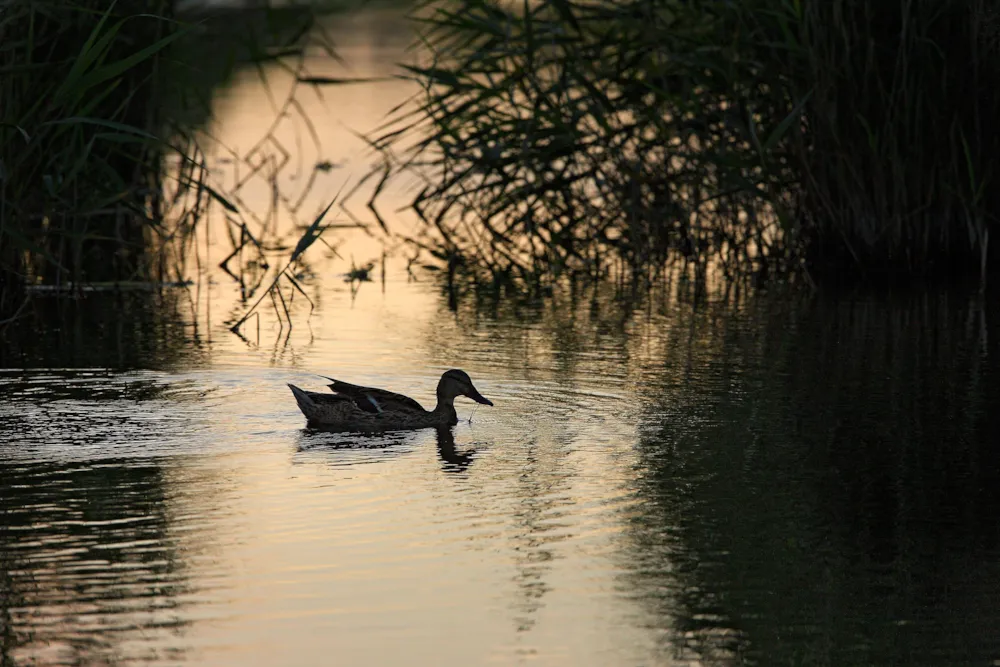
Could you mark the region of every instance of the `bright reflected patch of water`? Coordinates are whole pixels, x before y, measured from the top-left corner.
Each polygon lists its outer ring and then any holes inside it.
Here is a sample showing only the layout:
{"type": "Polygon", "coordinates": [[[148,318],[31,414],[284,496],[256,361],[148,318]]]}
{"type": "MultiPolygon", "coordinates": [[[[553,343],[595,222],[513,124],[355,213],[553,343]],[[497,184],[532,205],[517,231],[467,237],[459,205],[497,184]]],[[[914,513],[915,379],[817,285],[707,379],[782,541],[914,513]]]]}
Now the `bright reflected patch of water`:
{"type": "MultiPolygon", "coordinates": [[[[499,406],[451,429],[363,436],[307,430],[283,384],[287,369],[218,369],[186,372],[10,371],[0,373],[4,509],[5,579],[10,587],[11,656],[57,662],[192,658],[210,664],[308,664],[316,657],[318,632],[350,664],[407,661],[416,655],[468,664],[523,655],[586,663],[590,650],[544,619],[564,614],[596,633],[610,616],[632,614],[606,577],[619,531],[611,527],[610,518],[628,515],[635,500],[626,486],[629,455],[612,445],[634,429],[624,418],[635,411],[618,395],[541,383],[530,390],[521,382],[479,371],[480,383],[499,406]],[[580,595],[593,601],[581,609],[580,595]]],[[[400,383],[429,390],[436,378],[404,376],[400,383]]]]}

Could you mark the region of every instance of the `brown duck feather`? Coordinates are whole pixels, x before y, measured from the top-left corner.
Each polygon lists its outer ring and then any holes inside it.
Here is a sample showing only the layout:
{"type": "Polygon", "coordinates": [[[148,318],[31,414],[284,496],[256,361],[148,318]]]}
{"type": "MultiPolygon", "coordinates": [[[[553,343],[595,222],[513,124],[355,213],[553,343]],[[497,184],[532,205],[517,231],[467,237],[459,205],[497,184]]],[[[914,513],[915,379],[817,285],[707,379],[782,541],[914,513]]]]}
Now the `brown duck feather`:
{"type": "Polygon", "coordinates": [[[366,412],[375,413],[402,411],[406,412],[415,411],[419,413],[427,412],[420,403],[408,396],[382,389],[361,386],[341,381],[321,375],[332,382],[328,387],[337,394],[350,398],[358,408],[366,412]]]}

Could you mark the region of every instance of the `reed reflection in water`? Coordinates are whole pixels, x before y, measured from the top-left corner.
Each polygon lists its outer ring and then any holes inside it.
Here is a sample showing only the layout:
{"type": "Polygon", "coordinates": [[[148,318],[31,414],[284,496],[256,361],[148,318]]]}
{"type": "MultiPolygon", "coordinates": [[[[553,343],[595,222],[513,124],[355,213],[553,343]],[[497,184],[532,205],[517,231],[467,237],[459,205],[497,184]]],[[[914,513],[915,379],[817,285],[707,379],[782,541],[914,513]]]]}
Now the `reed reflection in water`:
{"type": "MultiPolygon", "coordinates": [[[[179,597],[190,590],[186,563],[170,533],[162,471],[151,462],[109,462],[68,467],[57,464],[4,465],[0,493],[3,527],[0,531],[0,606],[4,664],[28,656],[42,664],[104,664],[147,657],[156,640],[166,643],[187,624],[179,597]]],[[[167,650],[163,657],[182,657],[182,651],[167,650]]]]}

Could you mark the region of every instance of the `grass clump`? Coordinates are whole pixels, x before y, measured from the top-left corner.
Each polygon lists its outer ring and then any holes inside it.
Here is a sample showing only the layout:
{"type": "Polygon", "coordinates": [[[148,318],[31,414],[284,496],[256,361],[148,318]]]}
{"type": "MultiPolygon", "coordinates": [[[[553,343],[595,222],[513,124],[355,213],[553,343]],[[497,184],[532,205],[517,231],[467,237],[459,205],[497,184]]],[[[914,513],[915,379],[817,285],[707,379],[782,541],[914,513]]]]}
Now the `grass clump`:
{"type": "Polygon", "coordinates": [[[171,20],[171,3],[165,0],[113,3],[80,0],[76,2],[6,2],[0,24],[0,148],[0,299],[11,303],[21,283],[132,279],[142,273],[144,236],[153,214],[162,145],[156,138],[159,129],[157,72],[166,47],[180,35],[179,26],[171,20]]]}
{"type": "MultiPolygon", "coordinates": [[[[250,242],[261,252],[263,240],[274,235],[273,214],[261,221],[244,208],[238,192],[248,178],[227,189],[211,177],[209,152],[223,150],[203,128],[211,118],[212,91],[241,67],[254,67],[267,84],[267,69],[272,63],[300,79],[306,76],[306,52],[313,47],[335,56],[323,30],[315,30],[317,12],[305,6],[259,7],[249,10],[214,9],[177,15],[174,0],[136,0],[129,2],[11,0],[0,13],[0,161],[0,331],[28,314],[32,295],[78,295],[94,287],[122,289],[186,284],[189,264],[200,262],[195,238],[210,210],[221,208],[228,231],[237,230],[239,238],[222,268],[233,274],[231,261],[250,242]],[[249,229],[255,220],[261,229],[249,229]]],[[[281,164],[265,160],[259,147],[273,139],[279,120],[302,108],[295,96],[300,84],[286,95],[276,121],[250,154],[230,156],[241,167],[248,163],[294,214],[306,196],[292,202],[276,188],[281,164]]],[[[315,223],[300,242],[293,260],[319,236],[315,223]]],[[[311,122],[300,113],[298,117],[315,137],[311,122]]],[[[306,194],[313,185],[315,174],[305,186],[306,194]]]]}
{"type": "Polygon", "coordinates": [[[681,261],[704,271],[714,267],[732,279],[775,275],[986,274],[989,256],[989,230],[998,209],[992,157],[1000,146],[989,121],[1000,109],[1000,91],[989,84],[999,63],[1000,2],[832,0],[823,3],[788,0],[632,0],[625,2],[550,0],[515,5],[487,0],[462,0],[445,4],[423,3],[416,12],[428,58],[409,73],[423,85],[423,95],[390,123],[376,140],[398,169],[418,169],[430,175],[413,204],[427,223],[426,238],[415,239],[444,258],[458,257],[485,274],[545,279],[568,274],[602,275],[618,268],[644,276],[681,261]],[[392,151],[417,136],[416,146],[392,151]]]}

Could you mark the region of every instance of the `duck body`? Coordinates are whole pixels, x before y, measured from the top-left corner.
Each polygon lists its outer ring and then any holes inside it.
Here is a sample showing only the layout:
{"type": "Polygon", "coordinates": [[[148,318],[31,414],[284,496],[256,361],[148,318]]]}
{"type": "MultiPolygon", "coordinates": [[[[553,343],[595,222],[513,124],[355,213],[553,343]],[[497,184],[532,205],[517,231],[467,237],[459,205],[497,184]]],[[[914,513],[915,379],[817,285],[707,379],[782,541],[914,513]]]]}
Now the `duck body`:
{"type": "Polygon", "coordinates": [[[288,385],[309,426],[340,430],[369,432],[374,431],[407,430],[456,425],[458,420],[453,401],[457,396],[464,395],[480,403],[492,406],[491,402],[480,394],[464,371],[453,369],[444,373],[437,387],[437,406],[432,410],[426,410],[417,401],[404,395],[381,389],[360,386],[329,378],[332,382],[329,386],[333,393],[307,391],[293,385],[288,385]]]}

